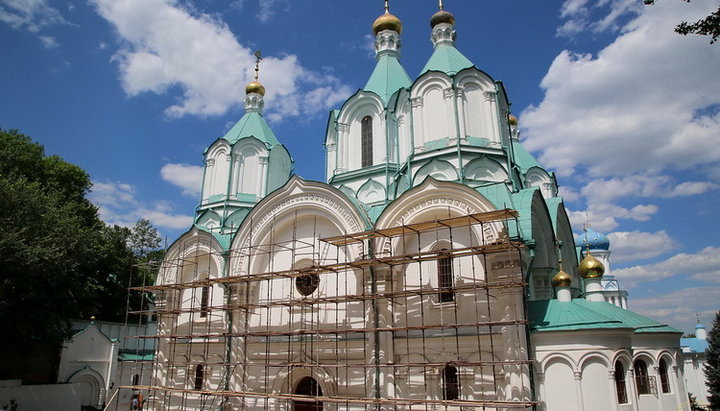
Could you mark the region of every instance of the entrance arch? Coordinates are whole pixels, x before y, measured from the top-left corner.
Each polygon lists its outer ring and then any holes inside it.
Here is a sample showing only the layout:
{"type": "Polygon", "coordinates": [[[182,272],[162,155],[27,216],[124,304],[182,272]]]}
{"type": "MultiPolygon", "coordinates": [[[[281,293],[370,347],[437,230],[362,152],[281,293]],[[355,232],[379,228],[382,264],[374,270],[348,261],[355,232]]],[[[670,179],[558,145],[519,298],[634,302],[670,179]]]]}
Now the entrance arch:
{"type": "MultiPolygon", "coordinates": [[[[297,384],[293,393],[297,395],[313,396],[317,397],[323,395],[322,389],[316,380],[312,377],[306,376],[301,379],[297,384]]],[[[323,405],[322,401],[300,400],[293,400],[293,410],[298,411],[314,411],[323,409],[323,405]]]]}

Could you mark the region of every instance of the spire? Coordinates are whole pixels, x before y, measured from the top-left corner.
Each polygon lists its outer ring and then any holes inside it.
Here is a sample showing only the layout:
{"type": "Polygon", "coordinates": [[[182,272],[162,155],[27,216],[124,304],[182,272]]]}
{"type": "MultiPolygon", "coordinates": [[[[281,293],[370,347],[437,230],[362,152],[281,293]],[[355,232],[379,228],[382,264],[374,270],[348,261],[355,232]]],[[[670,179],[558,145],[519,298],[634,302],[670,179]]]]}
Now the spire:
{"type": "Polygon", "coordinates": [[[244,103],[246,112],[253,112],[262,113],[264,106],[264,96],[266,91],[264,86],[258,81],[259,75],[259,66],[262,59],[262,55],[260,50],[257,50],[254,54],[256,58],[254,80],[246,86],[246,97],[244,103]]]}

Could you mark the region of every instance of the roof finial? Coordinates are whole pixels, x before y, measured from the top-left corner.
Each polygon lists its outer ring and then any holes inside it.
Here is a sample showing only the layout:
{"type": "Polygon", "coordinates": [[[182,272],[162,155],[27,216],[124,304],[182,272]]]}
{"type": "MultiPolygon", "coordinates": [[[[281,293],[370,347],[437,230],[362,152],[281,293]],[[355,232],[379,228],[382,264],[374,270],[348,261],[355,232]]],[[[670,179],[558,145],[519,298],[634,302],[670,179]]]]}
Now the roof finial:
{"type": "Polygon", "coordinates": [[[440,10],[444,10],[443,1],[444,0],[439,0],[439,8],[440,10]]]}
{"type": "Polygon", "coordinates": [[[256,58],[255,72],[254,79],[257,83],[258,80],[259,74],[259,66],[260,62],[262,59],[262,55],[261,50],[257,50],[254,54],[256,58]]]}
{"type": "Polygon", "coordinates": [[[384,7],[386,15],[387,14],[389,14],[389,0],[385,0],[385,2],[383,3],[385,3],[384,7]]]}
{"type": "Polygon", "coordinates": [[[698,324],[702,323],[700,321],[700,316],[698,312],[696,312],[697,322],[698,324]]]}

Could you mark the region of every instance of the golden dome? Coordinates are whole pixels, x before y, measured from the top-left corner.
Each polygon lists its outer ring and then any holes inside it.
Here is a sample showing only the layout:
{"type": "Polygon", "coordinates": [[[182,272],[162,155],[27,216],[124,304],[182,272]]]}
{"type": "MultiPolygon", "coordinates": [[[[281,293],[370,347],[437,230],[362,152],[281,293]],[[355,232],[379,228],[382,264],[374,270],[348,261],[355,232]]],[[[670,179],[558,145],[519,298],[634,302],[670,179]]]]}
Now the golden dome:
{"type": "Polygon", "coordinates": [[[447,23],[453,25],[455,24],[455,19],[453,14],[442,9],[432,15],[430,23],[432,29],[437,25],[441,23],[447,23]]]}
{"type": "Polygon", "coordinates": [[[399,18],[391,14],[386,10],[385,14],[382,15],[376,19],[372,26],[373,32],[376,36],[380,32],[386,30],[392,30],[401,35],[402,29],[402,24],[399,18]]]}
{"type": "Polygon", "coordinates": [[[508,115],[508,120],[509,124],[513,126],[517,126],[518,124],[518,118],[511,114],[508,115]]]}
{"type": "Polygon", "coordinates": [[[571,284],[571,280],[572,280],[569,274],[561,270],[552,278],[552,285],[556,287],[569,287],[571,284]]]}
{"type": "Polygon", "coordinates": [[[580,263],[578,267],[578,271],[579,275],[583,278],[598,278],[603,276],[604,272],[604,266],[598,259],[594,257],[588,252],[587,254],[580,263]]]}
{"type": "Polygon", "coordinates": [[[256,81],[252,81],[254,82],[249,83],[246,88],[246,94],[256,93],[264,96],[266,91],[263,85],[256,81]]]}

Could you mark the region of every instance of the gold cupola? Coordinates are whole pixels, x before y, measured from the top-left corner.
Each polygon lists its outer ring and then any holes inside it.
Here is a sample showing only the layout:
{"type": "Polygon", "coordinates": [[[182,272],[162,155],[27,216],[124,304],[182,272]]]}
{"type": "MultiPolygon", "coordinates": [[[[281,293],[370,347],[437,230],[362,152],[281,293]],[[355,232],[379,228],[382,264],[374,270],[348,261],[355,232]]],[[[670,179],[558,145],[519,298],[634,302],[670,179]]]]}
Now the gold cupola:
{"type": "Polygon", "coordinates": [[[560,269],[557,274],[553,277],[551,281],[553,286],[558,287],[570,287],[572,280],[572,279],[569,274],[560,269]]]}
{"type": "Polygon", "coordinates": [[[587,250],[586,256],[583,258],[578,267],[578,272],[581,277],[585,279],[590,278],[599,278],[603,276],[605,268],[604,268],[603,264],[588,251],[587,250]]]}
{"type": "Polygon", "coordinates": [[[518,119],[514,115],[510,114],[508,116],[508,123],[512,126],[517,126],[518,124],[518,119]]]}
{"type": "Polygon", "coordinates": [[[446,23],[451,25],[455,25],[455,19],[453,14],[445,10],[443,4],[442,0],[439,0],[439,11],[434,14],[431,18],[430,24],[432,29],[437,25],[442,23],[446,23]]]}
{"type": "Polygon", "coordinates": [[[375,36],[382,31],[387,30],[391,30],[401,34],[402,30],[402,23],[399,18],[395,16],[389,12],[389,5],[387,0],[385,2],[385,13],[376,19],[372,26],[373,32],[375,36]]]}

